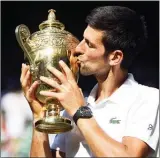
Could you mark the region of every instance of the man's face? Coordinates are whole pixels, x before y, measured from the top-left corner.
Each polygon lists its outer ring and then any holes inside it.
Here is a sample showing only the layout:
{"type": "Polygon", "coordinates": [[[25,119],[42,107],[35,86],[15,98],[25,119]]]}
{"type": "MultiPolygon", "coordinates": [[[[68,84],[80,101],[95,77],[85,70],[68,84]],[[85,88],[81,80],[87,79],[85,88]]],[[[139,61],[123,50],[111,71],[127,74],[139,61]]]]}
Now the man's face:
{"type": "Polygon", "coordinates": [[[76,48],[76,52],[78,55],[78,59],[80,66],[80,72],[81,74],[86,76],[89,75],[93,75],[97,76],[105,74],[108,74],[109,70],[108,58],[105,53],[105,49],[103,44],[102,42],[103,32],[99,30],[93,29],[92,27],[88,26],[87,27],[84,32],[84,38],[79,44],[76,48]]]}

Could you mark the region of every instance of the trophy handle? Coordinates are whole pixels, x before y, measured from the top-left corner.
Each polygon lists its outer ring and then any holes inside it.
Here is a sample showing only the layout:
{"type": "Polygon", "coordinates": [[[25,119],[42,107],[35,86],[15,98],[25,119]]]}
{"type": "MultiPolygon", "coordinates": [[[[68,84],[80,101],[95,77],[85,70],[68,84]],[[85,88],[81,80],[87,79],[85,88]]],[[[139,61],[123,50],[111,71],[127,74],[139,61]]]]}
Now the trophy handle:
{"type": "Polygon", "coordinates": [[[26,56],[31,64],[32,63],[32,59],[29,54],[28,51],[29,53],[29,47],[27,47],[27,42],[26,42],[29,37],[30,37],[30,33],[29,29],[26,25],[22,24],[18,26],[17,26],[15,31],[16,37],[17,40],[20,46],[24,52],[24,59],[26,59],[26,56]]]}

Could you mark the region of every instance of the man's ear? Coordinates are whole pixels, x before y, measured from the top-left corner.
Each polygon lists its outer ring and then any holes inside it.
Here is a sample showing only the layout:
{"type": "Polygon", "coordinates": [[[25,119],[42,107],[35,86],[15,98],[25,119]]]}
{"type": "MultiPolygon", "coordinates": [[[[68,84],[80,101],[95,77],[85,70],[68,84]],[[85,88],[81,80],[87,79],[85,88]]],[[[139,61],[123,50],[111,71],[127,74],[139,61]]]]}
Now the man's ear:
{"type": "Polygon", "coordinates": [[[123,52],[120,50],[117,50],[113,51],[111,54],[110,52],[109,58],[109,62],[110,66],[112,66],[116,65],[121,64],[121,63],[123,59],[123,52]]]}

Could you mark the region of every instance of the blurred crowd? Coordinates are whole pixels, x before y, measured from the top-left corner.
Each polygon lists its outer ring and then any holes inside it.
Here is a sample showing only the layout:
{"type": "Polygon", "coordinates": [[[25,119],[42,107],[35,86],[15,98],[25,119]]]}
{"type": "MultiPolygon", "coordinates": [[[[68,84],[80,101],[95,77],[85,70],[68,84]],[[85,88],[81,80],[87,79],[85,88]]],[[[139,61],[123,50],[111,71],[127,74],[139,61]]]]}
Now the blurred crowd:
{"type": "Polygon", "coordinates": [[[1,116],[1,157],[29,157],[30,148],[32,133],[32,114],[27,102],[21,90],[18,90],[14,91],[10,91],[3,94],[1,98],[1,112],[0,110],[1,116]]]}

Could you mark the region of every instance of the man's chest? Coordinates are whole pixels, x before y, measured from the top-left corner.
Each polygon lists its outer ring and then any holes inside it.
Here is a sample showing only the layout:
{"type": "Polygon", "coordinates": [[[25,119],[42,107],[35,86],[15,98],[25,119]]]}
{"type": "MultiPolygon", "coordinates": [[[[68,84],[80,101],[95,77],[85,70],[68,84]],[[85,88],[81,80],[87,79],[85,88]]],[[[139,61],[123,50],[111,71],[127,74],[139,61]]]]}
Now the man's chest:
{"type": "Polygon", "coordinates": [[[120,142],[122,141],[122,139],[127,123],[128,109],[124,108],[118,108],[115,106],[106,107],[101,109],[93,110],[93,114],[96,120],[99,125],[107,135],[108,135],[114,139],[120,142]]]}

